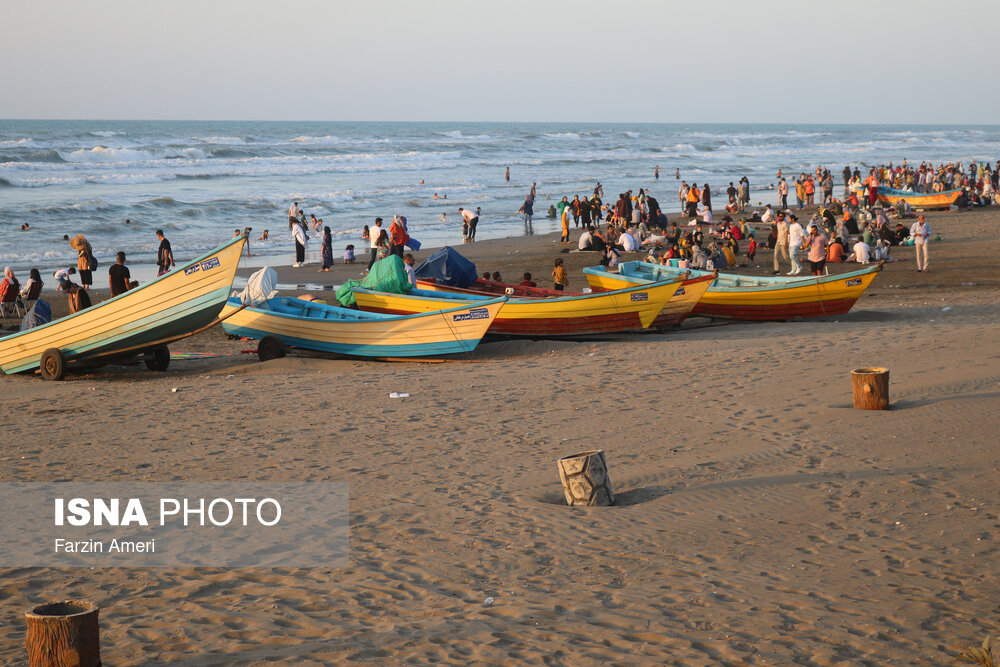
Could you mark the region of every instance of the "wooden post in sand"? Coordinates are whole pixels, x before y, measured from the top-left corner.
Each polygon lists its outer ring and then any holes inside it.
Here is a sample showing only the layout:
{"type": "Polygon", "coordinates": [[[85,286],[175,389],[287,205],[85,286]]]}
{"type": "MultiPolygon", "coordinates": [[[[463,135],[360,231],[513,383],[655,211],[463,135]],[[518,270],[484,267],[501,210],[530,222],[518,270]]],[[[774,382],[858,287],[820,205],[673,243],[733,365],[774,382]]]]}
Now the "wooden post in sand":
{"type": "Polygon", "coordinates": [[[853,391],[853,404],[856,409],[877,410],[884,410],[889,408],[889,370],[885,368],[860,368],[851,371],[853,391]]]}
{"type": "Polygon", "coordinates": [[[27,629],[25,643],[27,650],[29,667],[101,667],[99,640],[98,605],[85,601],[70,600],[63,602],[41,605],[26,613],[27,629]]]}
{"type": "Polygon", "coordinates": [[[568,505],[608,506],[614,504],[614,498],[608,476],[604,450],[595,450],[575,454],[560,458],[557,462],[566,500],[568,505]]]}

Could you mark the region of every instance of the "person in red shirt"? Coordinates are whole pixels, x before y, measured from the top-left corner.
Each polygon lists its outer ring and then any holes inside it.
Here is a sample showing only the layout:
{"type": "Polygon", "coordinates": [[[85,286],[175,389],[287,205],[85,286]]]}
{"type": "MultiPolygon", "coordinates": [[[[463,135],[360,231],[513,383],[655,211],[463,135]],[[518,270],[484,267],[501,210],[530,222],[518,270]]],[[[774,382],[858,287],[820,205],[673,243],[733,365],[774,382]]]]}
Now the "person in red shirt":
{"type": "Polygon", "coordinates": [[[518,286],[531,287],[537,287],[537,285],[532,279],[532,274],[529,272],[525,272],[523,275],[523,281],[518,286]]]}

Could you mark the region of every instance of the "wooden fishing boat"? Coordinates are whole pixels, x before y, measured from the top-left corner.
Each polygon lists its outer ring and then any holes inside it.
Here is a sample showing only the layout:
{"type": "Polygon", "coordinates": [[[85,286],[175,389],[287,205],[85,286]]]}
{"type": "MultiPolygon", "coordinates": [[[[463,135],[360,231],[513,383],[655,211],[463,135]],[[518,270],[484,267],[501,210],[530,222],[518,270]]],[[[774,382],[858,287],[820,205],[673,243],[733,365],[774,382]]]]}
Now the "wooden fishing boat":
{"type": "Polygon", "coordinates": [[[475,349],[507,300],[506,295],[471,304],[451,304],[451,308],[412,315],[391,315],[361,311],[288,297],[270,298],[263,307],[247,307],[240,310],[240,299],[232,298],[224,305],[223,316],[231,315],[223,323],[224,330],[229,334],[262,340],[257,349],[261,360],[284,356],[285,346],[331,353],[365,357],[415,357],[470,352],[475,349]]]}
{"type": "MultiPolygon", "coordinates": [[[[684,281],[651,324],[649,328],[666,328],[680,324],[691,312],[713,280],[713,275],[693,277],[684,281]]],[[[589,293],[574,291],[563,291],[483,280],[479,278],[465,290],[439,284],[432,280],[417,280],[418,287],[434,291],[453,291],[459,293],[467,292],[486,294],[508,294],[512,297],[533,298],[547,298],[571,296],[584,296],[589,293]]],[[[618,279],[617,274],[608,274],[615,277],[598,286],[591,283],[592,292],[605,292],[630,287],[634,285],[618,279]]]]}
{"type": "MultiPolygon", "coordinates": [[[[508,301],[489,329],[488,333],[508,336],[557,337],[602,334],[643,329],[649,327],[682,283],[680,278],[672,278],[609,292],[545,298],[513,298],[508,301]]],[[[380,292],[355,287],[353,291],[360,309],[375,312],[405,314],[438,310],[461,303],[475,303],[490,299],[490,296],[468,292],[438,291],[415,289],[405,295],[380,292]]]]}
{"type": "MultiPolygon", "coordinates": [[[[697,276],[712,276],[714,280],[692,311],[692,315],[743,320],[779,320],[837,315],[847,313],[882,268],[881,263],[848,273],[824,276],[767,277],[730,274],[715,274],[710,272],[676,268],[631,260],[618,266],[619,281],[639,285],[689,272],[697,276]]],[[[610,284],[610,273],[603,267],[588,267],[583,270],[589,282],[596,286],[610,284]]]]}
{"type": "Polygon", "coordinates": [[[901,201],[905,201],[913,208],[929,209],[940,208],[947,208],[954,204],[963,191],[962,189],[951,190],[934,193],[922,193],[900,190],[879,186],[877,192],[879,200],[882,204],[894,205],[901,201]]]}
{"type": "Polygon", "coordinates": [[[96,367],[142,354],[150,370],[166,370],[170,357],[167,344],[193,334],[217,323],[217,318],[228,297],[246,239],[244,234],[154,280],[94,306],[34,328],[0,338],[0,368],[6,375],[39,369],[44,379],[62,379],[68,366],[96,367]]]}

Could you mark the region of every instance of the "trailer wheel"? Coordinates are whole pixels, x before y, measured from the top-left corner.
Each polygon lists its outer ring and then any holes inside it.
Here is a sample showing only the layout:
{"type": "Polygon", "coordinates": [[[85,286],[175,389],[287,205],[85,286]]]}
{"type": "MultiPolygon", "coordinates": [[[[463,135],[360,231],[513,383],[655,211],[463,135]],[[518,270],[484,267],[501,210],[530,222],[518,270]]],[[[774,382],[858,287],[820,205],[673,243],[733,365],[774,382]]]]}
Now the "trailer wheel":
{"type": "Polygon", "coordinates": [[[45,350],[41,356],[40,363],[40,372],[43,379],[54,381],[62,380],[65,375],[65,357],[59,348],[50,348],[45,350]]]}
{"type": "Polygon", "coordinates": [[[144,360],[146,367],[150,370],[163,372],[168,368],[170,361],[170,353],[167,345],[162,345],[152,350],[144,353],[144,360]]]}
{"type": "Polygon", "coordinates": [[[286,353],[285,347],[281,340],[273,336],[265,336],[259,343],[257,349],[257,353],[260,361],[268,361],[274,359],[285,357],[286,353]]]}

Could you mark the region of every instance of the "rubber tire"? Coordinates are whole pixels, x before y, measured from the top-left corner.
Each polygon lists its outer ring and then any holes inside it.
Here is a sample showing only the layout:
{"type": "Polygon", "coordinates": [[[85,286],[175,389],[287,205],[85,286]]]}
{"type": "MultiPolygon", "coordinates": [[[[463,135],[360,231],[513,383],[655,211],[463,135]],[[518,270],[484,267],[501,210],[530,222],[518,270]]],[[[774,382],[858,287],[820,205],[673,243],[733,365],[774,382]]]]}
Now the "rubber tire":
{"type": "Polygon", "coordinates": [[[169,367],[170,359],[170,354],[169,349],[166,345],[162,345],[152,350],[144,353],[144,361],[146,366],[149,370],[163,372],[169,367]]]}
{"type": "Polygon", "coordinates": [[[282,358],[286,356],[286,351],[284,343],[275,336],[265,336],[259,343],[257,349],[257,353],[259,360],[263,362],[278,358],[282,358]]]}
{"type": "Polygon", "coordinates": [[[64,355],[59,348],[48,348],[41,354],[39,370],[43,379],[53,381],[57,381],[62,380],[65,376],[66,364],[64,355]]]}

